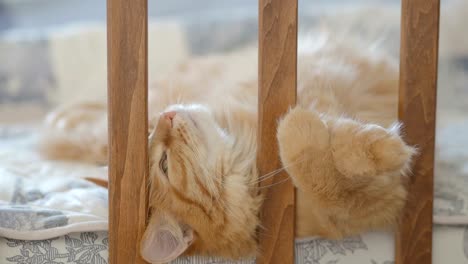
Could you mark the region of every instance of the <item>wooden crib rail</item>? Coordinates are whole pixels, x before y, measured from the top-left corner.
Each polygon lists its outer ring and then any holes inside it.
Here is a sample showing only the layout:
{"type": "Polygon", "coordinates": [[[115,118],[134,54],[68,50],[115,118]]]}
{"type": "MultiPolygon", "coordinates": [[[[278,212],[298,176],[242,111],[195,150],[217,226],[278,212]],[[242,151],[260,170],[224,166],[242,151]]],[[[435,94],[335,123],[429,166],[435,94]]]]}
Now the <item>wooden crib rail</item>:
{"type": "Polygon", "coordinates": [[[409,191],[410,196],[400,225],[396,235],[396,245],[395,258],[396,264],[430,264],[432,260],[433,187],[434,143],[435,137],[437,74],[439,29],[439,13],[440,5],[439,0],[402,0],[400,66],[399,118],[405,126],[404,131],[405,139],[409,144],[418,146],[420,155],[416,158],[413,168],[413,174],[410,178],[409,191]]]}
{"type": "MultiPolygon", "coordinates": [[[[257,164],[260,175],[268,173],[282,167],[279,159],[276,132],[278,120],[296,101],[297,34],[297,18],[298,4],[297,0],[259,0],[259,84],[258,107],[259,116],[258,123],[258,139],[257,164]]],[[[295,193],[291,180],[274,186],[274,184],[283,181],[288,175],[284,172],[260,183],[260,187],[265,186],[272,186],[264,189],[265,200],[261,214],[262,227],[259,231],[260,250],[257,259],[257,263],[267,264],[272,263],[294,263],[295,193]]]]}
{"type": "MultiPolygon", "coordinates": [[[[108,52],[109,151],[109,263],[146,263],[139,255],[139,244],[145,228],[148,207],[147,194],[148,159],[147,140],[147,0],[107,0],[108,52]]],[[[433,175],[437,70],[439,15],[439,0],[402,0],[402,19],[399,115],[405,126],[405,138],[408,143],[419,146],[420,154],[414,164],[414,175],[409,179],[410,198],[401,224],[396,235],[396,264],[431,264],[432,254],[432,223],[433,175]]],[[[268,173],[280,166],[276,136],[277,119],[296,101],[297,35],[297,0],[259,0],[259,130],[257,163],[260,174],[268,173]]],[[[266,200],[261,214],[263,228],[259,230],[260,250],[257,263],[294,263],[294,189],[291,182],[265,189],[266,200]]],[[[264,182],[262,186],[274,184],[287,177],[284,173],[264,182]]]]}
{"type": "Polygon", "coordinates": [[[147,213],[147,177],[148,173],[147,130],[147,0],[107,0],[108,60],[108,77],[109,161],[109,263],[116,264],[135,264],[146,263],[139,254],[139,244],[145,228],[147,213]]]}

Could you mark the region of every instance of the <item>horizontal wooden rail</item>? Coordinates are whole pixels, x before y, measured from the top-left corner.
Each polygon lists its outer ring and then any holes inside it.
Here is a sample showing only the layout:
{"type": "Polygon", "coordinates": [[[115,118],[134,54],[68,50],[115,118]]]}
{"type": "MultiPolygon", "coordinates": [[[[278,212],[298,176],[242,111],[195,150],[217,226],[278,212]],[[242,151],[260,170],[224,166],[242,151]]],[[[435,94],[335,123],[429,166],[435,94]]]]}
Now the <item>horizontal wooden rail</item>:
{"type": "MultiPolygon", "coordinates": [[[[273,171],[281,166],[276,138],[277,124],[279,117],[283,115],[296,100],[297,35],[297,11],[298,5],[297,0],[259,0],[259,93],[258,106],[259,116],[257,165],[260,175],[273,171]]],[[[265,199],[261,214],[262,228],[259,232],[260,248],[257,263],[269,264],[271,263],[292,264],[294,260],[295,194],[293,184],[289,181],[266,189],[264,193],[265,199]]],[[[287,177],[286,173],[282,173],[268,180],[262,181],[260,186],[271,185],[287,177]]]]}
{"type": "Polygon", "coordinates": [[[109,155],[109,263],[116,264],[135,264],[146,263],[139,255],[139,244],[145,228],[147,213],[147,177],[148,173],[147,130],[147,0],[107,0],[108,55],[108,81],[109,155]]]}
{"type": "Polygon", "coordinates": [[[436,106],[436,100],[439,26],[439,11],[440,5],[439,0],[402,0],[402,7],[400,77],[399,116],[405,127],[405,139],[409,144],[418,146],[420,154],[416,159],[413,168],[414,175],[409,178],[409,200],[396,236],[396,251],[395,256],[396,264],[430,264],[432,260],[432,229],[433,207],[433,176],[436,106]]]}

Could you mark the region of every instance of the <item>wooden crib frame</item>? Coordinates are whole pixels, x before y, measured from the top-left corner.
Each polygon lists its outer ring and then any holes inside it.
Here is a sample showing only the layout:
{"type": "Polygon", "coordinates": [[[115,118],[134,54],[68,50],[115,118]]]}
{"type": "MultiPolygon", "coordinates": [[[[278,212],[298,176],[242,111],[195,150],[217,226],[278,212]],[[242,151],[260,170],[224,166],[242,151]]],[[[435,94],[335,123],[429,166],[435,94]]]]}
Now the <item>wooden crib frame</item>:
{"type": "MultiPolygon", "coordinates": [[[[110,154],[109,168],[109,263],[145,263],[139,254],[139,242],[145,229],[148,208],[147,193],[148,162],[147,139],[148,126],[147,90],[148,84],[147,53],[147,0],[107,0],[108,53],[109,150],[110,154]]],[[[432,260],[433,175],[439,23],[439,0],[402,0],[400,67],[399,119],[404,123],[405,140],[410,144],[418,146],[420,154],[415,162],[409,186],[410,197],[400,225],[396,232],[395,259],[397,264],[429,264],[432,260]]],[[[258,167],[261,174],[271,171],[280,166],[275,134],[277,118],[296,102],[297,21],[298,0],[259,0],[259,108],[258,167]]],[[[257,263],[294,263],[294,210],[295,196],[292,184],[286,183],[273,188],[268,188],[265,194],[267,198],[261,214],[263,224],[268,232],[268,236],[262,235],[260,239],[261,253],[257,259],[257,263]]],[[[279,175],[265,184],[271,184],[281,180],[285,175],[279,175]]]]}

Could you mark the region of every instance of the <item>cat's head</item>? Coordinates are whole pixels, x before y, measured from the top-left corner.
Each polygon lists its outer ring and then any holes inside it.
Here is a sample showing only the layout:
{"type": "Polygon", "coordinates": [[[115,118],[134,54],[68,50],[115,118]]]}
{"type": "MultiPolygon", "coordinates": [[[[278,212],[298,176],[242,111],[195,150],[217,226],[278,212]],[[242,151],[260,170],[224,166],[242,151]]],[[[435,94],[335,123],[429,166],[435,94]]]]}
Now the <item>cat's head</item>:
{"type": "MultiPolygon", "coordinates": [[[[243,199],[233,197],[233,188],[227,189],[226,176],[228,168],[233,164],[226,160],[226,152],[232,139],[224,130],[220,128],[211,112],[205,107],[198,105],[175,105],[166,109],[159,117],[155,128],[149,137],[149,159],[151,190],[150,195],[150,205],[152,212],[148,226],[142,241],[141,253],[144,258],[153,263],[164,263],[174,259],[185,252],[202,253],[211,253],[230,256],[229,245],[238,236],[238,242],[252,238],[251,234],[247,234],[244,239],[235,229],[243,229],[237,225],[245,224],[245,220],[240,220],[237,224],[232,222],[228,207],[243,211],[230,201],[243,199]]],[[[242,247],[249,247],[253,249],[255,241],[249,241],[242,247]]],[[[245,186],[239,186],[239,196],[245,191],[245,186]]]]}

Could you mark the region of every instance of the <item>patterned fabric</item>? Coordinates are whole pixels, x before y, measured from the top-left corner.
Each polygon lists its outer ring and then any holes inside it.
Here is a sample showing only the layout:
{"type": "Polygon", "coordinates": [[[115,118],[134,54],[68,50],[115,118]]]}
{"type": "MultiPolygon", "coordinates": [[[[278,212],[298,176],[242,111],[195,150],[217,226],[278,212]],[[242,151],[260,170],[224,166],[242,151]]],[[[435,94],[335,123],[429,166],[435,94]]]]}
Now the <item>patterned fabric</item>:
{"type": "Polygon", "coordinates": [[[89,165],[72,163],[47,161],[40,159],[34,149],[35,135],[34,131],[30,129],[0,129],[0,236],[19,239],[29,239],[33,240],[51,238],[74,232],[107,230],[108,200],[107,190],[82,179],[82,177],[98,175],[107,176],[107,169],[89,165]]]}
{"type": "MultiPolygon", "coordinates": [[[[42,264],[108,264],[108,236],[106,232],[85,232],[83,233],[74,233],[56,238],[36,241],[0,238],[0,264],[23,264],[27,263],[42,264]]],[[[393,257],[393,242],[392,235],[383,233],[376,234],[374,233],[345,239],[341,241],[331,241],[322,239],[300,240],[296,241],[295,255],[297,264],[394,264],[393,257]]],[[[460,264],[468,262],[468,227],[439,227],[434,228],[433,264],[460,264]]],[[[182,257],[172,262],[172,264],[254,264],[255,260],[248,260],[233,262],[211,257],[207,258],[196,257],[182,257]]]]}
{"type": "Polygon", "coordinates": [[[44,264],[57,264],[62,263],[85,264],[104,264],[108,263],[108,240],[107,233],[103,232],[86,232],[82,233],[75,233],[56,238],[44,240],[32,241],[9,239],[6,238],[1,241],[2,244],[0,252],[4,253],[0,259],[2,263],[21,264],[25,263],[44,264]]]}

